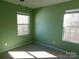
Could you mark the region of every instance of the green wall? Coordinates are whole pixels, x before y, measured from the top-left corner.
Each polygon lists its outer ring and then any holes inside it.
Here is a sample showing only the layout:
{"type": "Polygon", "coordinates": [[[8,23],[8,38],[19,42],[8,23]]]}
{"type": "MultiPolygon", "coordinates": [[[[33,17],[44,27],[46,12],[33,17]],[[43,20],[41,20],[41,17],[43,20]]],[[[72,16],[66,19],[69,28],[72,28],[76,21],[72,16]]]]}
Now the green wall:
{"type": "Polygon", "coordinates": [[[33,36],[33,22],[32,17],[33,19],[32,10],[31,9],[16,5],[8,3],[9,2],[0,1],[0,52],[6,51],[6,50],[14,48],[22,45],[27,44],[31,42],[32,42],[33,36]],[[30,34],[29,35],[21,36],[17,36],[17,19],[16,15],[17,11],[28,13],[30,14],[30,34]],[[6,43],[9,45],[5,46],[5,44],[6,43]]]}
{"type": "Polygon", "coordinates": [[[63,23],[63,17],[65,10],[79,8],[79,0],[73,0],[73,1],[60,4],[52,6],[42,7],[44,8],[35,9],[36,13],[35,11],[35,34],[36,42],[46,44],[50,46],[55,47],[66,51],[73,52],[77,52],[75,53],[79,54],[79,44],[76,44],[68,42],[62,41],[62,37],[63,23]]]}

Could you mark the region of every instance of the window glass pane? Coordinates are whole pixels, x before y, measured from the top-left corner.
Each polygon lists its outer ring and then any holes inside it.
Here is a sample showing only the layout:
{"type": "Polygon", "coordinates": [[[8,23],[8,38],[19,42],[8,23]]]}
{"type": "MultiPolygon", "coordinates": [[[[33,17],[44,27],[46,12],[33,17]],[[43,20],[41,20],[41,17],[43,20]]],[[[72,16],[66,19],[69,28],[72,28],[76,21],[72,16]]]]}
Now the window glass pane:
{"type": "Polygon", "coordinates": [[[27,15],[23,15],[17,14],[17,24],[29,24],[29,16],[27,15]]]}
{"type": "Polygon", "coordinates": [[[79,43],[79,13],[67,13],[69,14],[65,14],[64,17],[64,22],[63,26],[64,30],[64,40],[75,43],[79,43]]]}
{"type": "Polygon", "coordinates": [[[65,14],[64,17],[64,26],[79,26],[79,13],[72,13],[68,14],[65,14]]]}
{"type": "Polygon", "coordinates": [[[69,26],[70,24],[70,14],[65,14],[64,17],[64,25],[62,26],[69,26]]]}
{"type": "Polygon", "coordinates": [[[29,33],[28,25],[18,25],[18,35],[25,35],[29,33]]]}

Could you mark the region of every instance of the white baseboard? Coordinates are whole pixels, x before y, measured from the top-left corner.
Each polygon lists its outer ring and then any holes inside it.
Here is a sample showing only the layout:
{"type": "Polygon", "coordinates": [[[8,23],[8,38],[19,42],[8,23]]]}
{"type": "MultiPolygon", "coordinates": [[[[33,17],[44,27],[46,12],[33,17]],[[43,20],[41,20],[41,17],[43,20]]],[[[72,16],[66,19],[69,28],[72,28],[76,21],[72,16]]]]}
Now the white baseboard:
{"type": "Polygon", "coordinates": [[[32,41],[30,41],[26,43],[21,43],[14,47],[4,50],[0,50],[0,54],[1,53],[14,49],[19,47],[25,45],[32,43],[32,41]]]}
{"type": "Polygon", "coordinates": [[[66,54],[70,54],[75,53],[76,56],[79,56],[79,55],[74,52],[69,52],[62,49],[57,48],[52,46],[50,46],[46,44],[38,42],[35,43],[38,44],[51,48],[52,49],[54,49],[60,51],[66,54]]]}
{"type": "Polygon", "coordinates": [[[43,43],[38,42],[35,44],[39,44],[50,48],[53,49],[60,51],[64,53],[68,52],[66,51],[61,49],[51,46],[48,45],[43,43]]]}

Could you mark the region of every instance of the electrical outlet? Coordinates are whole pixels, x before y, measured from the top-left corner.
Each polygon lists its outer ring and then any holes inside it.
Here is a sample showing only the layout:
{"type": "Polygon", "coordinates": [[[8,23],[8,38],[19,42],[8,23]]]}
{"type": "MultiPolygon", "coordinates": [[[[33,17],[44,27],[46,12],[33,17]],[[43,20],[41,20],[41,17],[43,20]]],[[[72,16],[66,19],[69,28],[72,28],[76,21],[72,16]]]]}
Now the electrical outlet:
{"type": "Polygon", "coordinates": [[[56,44],[55,40],[54,42],[53,40],[53,44],[56,44]]]}
{"type": "Polygon", "coordinates": [[[5,43],[5,47],[6,46],[9,44],[5,43]]]}

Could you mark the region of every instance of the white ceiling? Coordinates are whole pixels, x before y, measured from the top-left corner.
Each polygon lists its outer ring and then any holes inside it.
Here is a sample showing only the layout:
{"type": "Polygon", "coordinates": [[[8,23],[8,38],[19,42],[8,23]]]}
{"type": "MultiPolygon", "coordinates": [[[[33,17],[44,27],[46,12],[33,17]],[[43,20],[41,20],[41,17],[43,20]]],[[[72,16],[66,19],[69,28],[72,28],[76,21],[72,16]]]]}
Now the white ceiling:
{"type": "Polygon", "coordinates": [[[43,7],[51,5],[57,4],[70,1],[72,0],[24,0],[24,2],[20,2],[19,0],[3,0],[14,4],[20,5],[31,8],[36,8],[43,7]]]}

